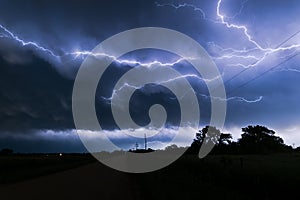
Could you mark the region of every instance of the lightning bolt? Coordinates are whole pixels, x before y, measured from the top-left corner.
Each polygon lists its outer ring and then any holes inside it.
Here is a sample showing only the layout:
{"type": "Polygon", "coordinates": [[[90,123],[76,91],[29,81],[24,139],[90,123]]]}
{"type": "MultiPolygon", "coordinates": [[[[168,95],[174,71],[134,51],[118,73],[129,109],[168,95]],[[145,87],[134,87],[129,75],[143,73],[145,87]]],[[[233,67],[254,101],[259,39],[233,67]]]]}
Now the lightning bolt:
{"type": "Polygon", "coordinates": [[[165,67],[171,67],[184,61],[188,59],[188,60],[199,59],[190,57],[180,58],[172,62],[166,62],[164,63],[157,60],[156,60],[149,62],[141,62],[136,60],[120,59],[112,55],[107,54],[103,53],[94,53],[90,51],[85,51],[87,50],[82,51],[66,52],[60,55],[54,53],[54,51],[46,48],[35,42],[31,41],[26,41],[22,39],[11,31],[7,29],[7,28],[0,24],[0,28],[4,33],[0,33],[0,38],[6,38],[11,39],[16,42],[23,47],[27,47],[32,48],[38,51],[46,54],[50,56],[60,63],[63,63],[62,58],[67,56],[71,56],[74,58],[71,60],[79,59],[83,60],[88,56],[93,56],[99,58],[108,58],[112,60],[116,63],[121,65],[123,64],[131,66],[138,66],[136,65],[147,67],[151,67],[155,65],[159,65],[165,67]]]}
{"type": "Polygon", "coordinates": [[[237,96],[230,97],[225,99],[223,98],[218,97],[210,96],[203,94],[198,94],[201,96],[205,98],[209,98],[208,99],[210,98],[221,101],[228,101],[226,102],[230,101],[235,100],[242,102],[249,103],[255,103],[259,102],[263,100],[263,96],[259,96],[258,98],[251,100],[249,100],[245,98],[237,96]]]}
{"type": "Polygon", "coordinates": [[[249,0],[246,0],[242,2],[240,7],[239,11],[232,16],[227,16],[227,18],[234,19],[238,16],[241,15],[245,5],[248,1],[249,0]]]}
{"type": "MultiPolygon", "coordinates": [[[[226,16],[221,10],[222,0],[218,0],[216,7],[216,12],[217,20],[212,20],[207,18],[204,10],[192,4],[185,3],[176,5],[172,3],[166,4],[160,4],[156,3],[156,5],[160,7],[167,6],[172,7],[176,10],[186,8],[191,8],[195,11],[199,11],[203,19],[210,21],[216,24],[220,24],[224,26],[229,29],[234,29],[240,31],[244,37],[253,47],[249,48],[238,49],[230,48],[224,48],[217,44],[213,42],[207,43],[214,48],[219,52],[217,57],[213,57],[214,61],[221,60],[226,60],[227,62],[227,66],[235,66],[244,68],[245,69],[229,80],[230,81],[234,78],[239,75],[245,71],[249,68],[257,66],[264,61],[272,54],[289,51],[290,50],[295,51],[299,50],[300,44],[294,44],[287,46],[283,46],[288,40],[297,35],[300,31],[297,32],[290,37],[285,40],[274,48],[264,47],[258,42],[254,38],[250,33],[249,29],[244,25],[240,25],[228,22],[228,19],[233,19],[242,13],[243,8],[247,1],[242,2],[239,12],[235,14],[231,17],[226,16]],[[239,63],[228,63],[228,62],[233,60],[239,63]],[[244,62],[240,62],[241,58],[244,62]]],[[[219,100],[226,101],[235,100],[242,101],[248,103],[253,103],[260,102],[263,98],[262,96],[256,99],[252,100],[248,100],[242,97],[235,96],[225,99],[220,99],[217,97],[211,97],[219,100]]],[[[297,72],[299,70],[289,69],[289,71],[293,71],[297,72]]],[[[204,95],[205,98],[209,96],[204,95]]],[[[199,95],[203,96],[202,94],[199,95]]]]}
{"type": "MultiPolygon", "coordinates": [[[[61,58],[65,56],[72,56],[76,59],[84,59],[88,56],[93,56],[99,58],[108,58],[121,65],[124,64],[132,66],[141,66],[149,68],[153,66],[157,66],[157,65],[165,67],[171,67],[184,61],[188,59],[198,59],[196,58],[187,57],[185,58],[180,58],[172,62],[168,62],[164,63],[156,60],[149,62],[142,62],[134,60],[120,59],[114,56],[103,53],[94,53],[90,51],[80,51],[68,52],[61,55],[56,55],[53,51],[42,46],[35,42],[29,41],[25,41],[23,40],[5,27],[0,24],[0,28],[5,32],[0,34],[0,37],[8,38],[15,41],[23,47],[29,47],[45,53],[56,59],[61,62],[61,58]]],[[[208,82],[213,81],[221,77],[220,76],[210,79],[204,79],[194,74],[186,74],[175,78],[159,82],[155,82],[155,84],[161,84],[169,82],[175,82],[180,79],[185,78],[194,78],[192,79],[208,82]]],[[[114,90],[111,97],[102,97],[103,100],[109,101],[121,90],[127,87],[131,87],[135,89],[141,89],[145,86],[136,86],[130,85],[126,83],[118,90],[114,90]]]]}
{"type": "Polygon", "coordinates": [[[284,68],[276,71],[292,72],[300,73],[300,70],[299,69],[291,68],[284,68]]]}
{"type": "Polygon", "coordinates": [[[201,14],[203,19],[210,20],[212,19],[207,18],[205,12],[200,8],[199,8],[192,4],[185,3],[176,5],[171,3],[160,4],[157,2],[155,2],[156,6],[159,7],[163,7],[168,6],[173,8],[177,10],[181,8],[192,8],[194,11],[202,13],[201,14]]]}
{"type": "Polygon", "coordinates": [[[61,58],[52,51],[42,46],[41,46],[35,42],[29,41],[25,41],[21,39],[12,32],[10,31],[5,27],[0,24],[0,29],[2,29],[5,33],[6,34],[1,34],[0,37],[4,37],[13,39],[15,41],[21,45],[21,46],[25,46],[32,47],[40,51],[50,55],[51,56],[57,59],[61,58]]]}
{"type": "MultiPolygon", "coordinates": [[[[202,81],[211,82],[216,80],[220,78],[222,75],[216,77],[211,79],[205,79],[194,74],[186,74],[177,77],[161,81],[157,81],[152,84],[155,84],[160,85],[166,83],[175,82],[179,80],[180,79],[193,78],[197,80],[202,81]]],[[[204,94],[198,93],[196,93],[200,96],[206,98],[210,98],[215,99],[221,101],[234,101],[232,100],[248,103],[256,103],[262,101],[263,97],[261,96],[253,100],[249,100],[243,97],[240,97],[236,96],[225,99],[218,97],[209,96],[204,94]]],[[[114,89],[111,96],[109,97],[100,96],[102,97],[100,98],[104,100],[108,103],[106,104],[110,104],[115,95],[118,95],[119,92],[127,88],[132,88],[136,90],[139,90],[144,88],[144,85],[132,85],[128,83],[124,83],[119,89],[114,89]]],[[[182,98],[184,97],[179,97],[182,98]]]]}
{"type": "MultiPolygon", "coordinates": [[[[20,38],[3,26],[1,24],[0,27],[4,32],[6,34],[0,34],[0,37],[4,37],[7,38],[12,39],[17,42],[24,47],[30,47],[47,54],[55,58],[62,63],[61,58],[65,56],[74,56],[74,60],[79,58],[83,60],[88,56],[93,56],[99,58],[108,58],[119,64],[124,64],[132,66],[141,66],[150,68],[151,67],[157,65],[165,67],[171,67],[184,61],[188,59],[198,59],[189,57],[185,58],[179,58],[173,62],[165,63],[155,60],[151,62],[142,62],[134,60],[120,59],[114,56],[103,53],[94,53],[90,51],[77,51],[66,53],[59,55],[55,54],[53,51],[42,46],[35,42],[29,41],[25,41],[20,38]]],[[[175,82],[180,79],[191,78],[201,81],[210,82],[220,78],[223,74],[217,77],[210,79],[206,79],[202,78],[195,74],[187,74],[171,79],[159,82],[155,82],[157,85],[170,82],[175,82]]],[[[125,89],[123,88],[130,87],[136,89],[141,89],[145,86],[136,86],[126,83],[118,89],[120,90],[114,90],[111,97],[100,97],[104,100],[108,102],[112,100],[112,99],[119,91],[125,89]]]]}
{"type": "Polygon", "coordinates": [[[238,29],[242,30],[244,34],[248,39],[248,41],[252,43],[259,49],[263,51],[265,51],[266,50],[255,41],[253,40],[251,35],[248,32],[248,30],[246,26],[240,25],[232,24],[226,21],[226,16],[221,14],[220,8],[222,1],[223,0],[219,0],[217,4],[217,7],[216,12],[219,19],[221,23],[227,27],[227,28],[231,28],[238,29]]]}
{"type": "Polygon", "coordinates": [[[142,62],[134,60],[120,59],[112,55],[110,55],[103,53],[95,53],[88,51],[75,51],[77,52],[69,53],[67,54],[70,55],[74,55],[77,59],[80,55],[83,59],[87,56],[102,57],[106,57],[111,59],[115,62],[119,64],[126,64],[132,66],[141,66],[150,68],[151,67],[157,65],[165,67],[170,67],[180,63],[188,59],[190,60],[197,59],[197,58],[188,57],[180,58],[174,61],[175,62],[163,63],[161,62],[156,60],[149,62],[142,62]]]}
{"type": "MultiPolygon", "coordinates": [[[[173,82],[175,82],[181,79],[192,78],[193,78],[200,81],[211,82],[220,78],[223,75],[220,75],[211,79],[205,79],[195,74],[183,74],[185,75],[178,76],[174,78],[168,79],[166,80],[153,82],[153,84],[161,85],[162,84],[173,82]]],[[[139,86],[128,84],[129,83],[124,83],[118,90],[114,89],[111,97],[103,97],[101,98],[107,101],[111,101],[114,96],[115,95],[122,90],[128,87],[136,90],[141,89],[145,86],[143,85],[137,85],[139,86]]]]}
{"type": "MultiPolygon", "coordinates": [[[[180,58],[172,62],[168,62],[164,63],[156,60],[149,62],[141,62],[136,60],[120,59],[114,56],[103,53],[94,53],[86,50],[82,51],[66,52],[62,54],[57,54],[52,50],[45,47],[35,42],[31,41],[26,41],[22,39],[7,28],[0,24],[0,28],[2,31],[0,38],[6,38],[11,39],[16,42],[23,47],[28,47],[36,50],[50,56],[62,64],[62,58],[68,56],[73,57],[73,60],[78,59],[82,60],[89,56],[108,58],[121,65],[124,64],[131,66],[138,66],[151,67],[157,65],[167,67],[171,67],[182,62],[187,59],[199,59],[197,58],[180,58]]],[[[171,6],[176,9],[187,7],[192,8],[196,11],[200,12],[203,18],[210,21],[216,23],[220,22],[213,20],[207,18],[203,10],[191,4],[181,4],[176,6],[171,4],[160,4],[156,3],[157,6],[171,6]]],[[[219,9],[221,2],[220,0],[218,3],[218,14],[221,20],[221,23],[225,24],[229,28],[234,28],[243,29],[249,40],[252,40],[251,36],[249,35],[246,27],[240,26],[232,25],[225,21],[225,16],[221,15],[219,9]]],[[[182,78],[195,78],[199,80],[206,81],[212,81],[220,77],[217,77],[211,80],[206,80],[201,78],[194,74],[189,74],[187,75],[183,75],[179,77],[161,82],[157,82],[156,84],[160,84],[168,82],[172,82],[182,78]]],[[[232,55],[225,55],[221,58],[215,58],[218,59],[242,58],[253,59],[259,61],[257,57],[249,55],[246,56],[230,54],[232,55]]],[[[233,99],[250,103],[253,103],[257,101],[250,101],[242,97],[233,97],[226,100],[233,100],[233,99]]],[[[236,51],[232,49],[222,49],[222,51],[229,51],[242,53],[251,51],[249,50],[242,50],[236,51]]],[[[133,86],[126,84],[119,89],[123,89],[126,87],[133,87],[136,89],[141,89],[143,86],[133,86]]],[[[103,99],[107,100],[111,100],[113,96],[117,94],[118,91],[113,91],[112,96],[107,98],[103,97],[103,99]]],[[[239,12],[232,17],[233,18],[240,14],[243,7],[242,7],[239,12]]],[[[257,46],[255,50],[261,46],[255,45],[257,46]]]]}
{"type": "MultiPolygon", "coordinates": [[[[234,59],[238,58],[246,60],[250,60],[255,61],[249,64],[239,63],[236,64],[232,63],[226,66],[231,66],[247,68],[254,67],[260,64],[270,55],[275,53],[282,52],[289,50],[299,49],[300,44],[295,44],[283,47],[282,45],[287,42],[287,40],[282,43],[274,48],[264,47],[257,42],[249,32],[249,29],[244,25],[238,25],[230,22],[226,19],[232,19],[241,14],[242,11],[247,1],[242,2],[239,12],[238,12],[231,17],[229,17],[222,13],[221,6],[224,0],[218,0],[216,7],[216,12],[217,20],[213,20],[206,17],[204,10],[192,4],[185,3],[176,5],[172,3],[160,4],[156,3],[156,5],[160,7],[167,6],[173,7],[175,9],[191,8],[195,11],[200,11],[201,15],[204,20],[208,20],[214,23],[224,25],[226,28],[240,30],[248,42],[253,45],[253,48],[246,49],[242,49],[224,48],[218,45],[213,42],[207,44],[218,49],[221,55],[213,58],[216,60],[225,60],[234,59]]],[[[298,34],[299,32],[295,33],[298,34]]]]}
{"type": "MultiPolygon", "coordinates": [[[[223,0],[219,0],[217,4],[217,6],[216,10],[217,16],[220,21],[220,23],[224,25],[228,28],[231,29],[231,28],[241,30],[248,41],[254,45],[256,49],[261,50],[259,51],[264,52],[262,57],[259,59],[255,58],[258,60],[252,64],[246,65],[242,64],[232,65],[230,66],[240,66],[245,68],[252,67],[253,67],[259,64],[264,60],[265,60],[267,56],[273,53],[289,50],[296,49],[300,47],[300,44],[294,44],[289,46],[283,47],[280,44],[278,47],[274,48],[265,48],[261,46],[258,42],[253,39],[253,38],[249,33],[249,32],[248,28],[244,25],[238,25],[230,23],[227,21],[226,20],[227,17],[221,13],[220,9],[222,1],[223,0]]],[[[225,58],[229,56],[223,56],[220,58],[225,58]]],[[[244,58],[248,58],[248,56],[244,56],[244,58]]]]}

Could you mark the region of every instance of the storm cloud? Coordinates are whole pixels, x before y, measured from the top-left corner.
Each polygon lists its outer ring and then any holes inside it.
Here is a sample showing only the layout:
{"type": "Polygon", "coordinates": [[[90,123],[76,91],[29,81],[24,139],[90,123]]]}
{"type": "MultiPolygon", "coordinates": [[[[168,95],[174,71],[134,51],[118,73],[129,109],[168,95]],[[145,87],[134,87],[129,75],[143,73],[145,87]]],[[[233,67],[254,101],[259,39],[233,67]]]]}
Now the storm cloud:
{"type": "MultiPolygon", "coordinates": [[[[256,48],[248,39],[241,29],[228,28],[218,20],[216,9],[218,1],[141,1],[137,0],[127,1],[35,1],[37,0],[25,1],[1,1],[0,11],[1,15],[0,24],[24,41],[33,41],[54,53],[58,58],[31,45],[24,46],[13,38],[4,30],[0,28],[0,123],[1,145],[15,147],[18,141],[27,141],[22,135],[39,139],[37,132],[47,133],[46,130],[68,135],[69,131],[75,129],[72,114],[72,93],[75,76],[83,60],[81,56],[75,57],[70,53],[78,51],[90,51],[99,43],[111,36],[125,30],[141,27],[163,27],[173,29],[188,35],[200,43],[214,59],[223,77],[227,94],[227,114],[225,129],[229,131],[250,124],[262,124],[274,129],[291,144],[295,141],[299,145],[298,125],[300,118],[300,108],[298,104],[300,97],[300,75],[299,56],[285,62],[287,58],[298,52],[300,48],[279,51],[271,55],[258,64],[231,80],[231,77],[245,69],[237,64],[248,65],[255,62],[254,57],[244,58],[233,56],[231,49],[242,50],[256,48]],[[282,62],[284,63],[273,70],[269,69],[282,62]],[[257,79],[262,74],[269,70],[269,72],[257,79]],[[228,57],[220,59],[224,54],[228,57]]],[[[222,0],[221,11],[230,23],[247,26],[251,38],[265,48],[274,48],[300,29],[300,25],[296,21],[300,11],[300,3],[295,0],[288,1],[272,0],[227,1],[222,0]]],[[[157,103],[164,105],[168,114],[168,126],[178,126],[180,115],[178,102],[170,91],[157,85],[149,85],[136,91],[131,101],[131,115],[138,124],[143,125],[149,123],[148,108],[157,103]]],[[[100,123],[108,132],[117,129],[110,108],[109,101],[104,99],[111,96],[114,85],[120,77],[134,66],[113,63],[98,84],[106,85],[96,91],[96,108],[100,123]]],[[[210,117],[210,100],[204,96],[209,95],[204,82],[194,78],[188,78],[196,93],[200,103],[201,115],[200,126],[208,124],[210,117]]],[[[147,61],[159,60],[165,62],[173,61],[175,56],[169,53],[156,50],[147,50],[129,53],[124,57],[132,60],[147,61]]],[[[196,73],[188,63],[179,63],[173,67],[183,74],[196,73]]],[[[300,35],[295,35],[282,46],[284,47],[300,43],[300,35]]],[[[79,141],[72,143],[67,151],[82,151],[82,146],[79,141]]],[[[248,55],[260,57],[263,52],[256,49],[248,55]]],[[[127,138],[125,148],[134,141],[127,138]]],[[[35,149],[41,149],[38,145],[31,145],[35,149]]],[[[68,141],[58,137],[57,141],[68,141]]],[[[19,151],[26,151],[26,145],[19,151]]],[[[48,148],[49,152],[55,148],[48,148]]]]}

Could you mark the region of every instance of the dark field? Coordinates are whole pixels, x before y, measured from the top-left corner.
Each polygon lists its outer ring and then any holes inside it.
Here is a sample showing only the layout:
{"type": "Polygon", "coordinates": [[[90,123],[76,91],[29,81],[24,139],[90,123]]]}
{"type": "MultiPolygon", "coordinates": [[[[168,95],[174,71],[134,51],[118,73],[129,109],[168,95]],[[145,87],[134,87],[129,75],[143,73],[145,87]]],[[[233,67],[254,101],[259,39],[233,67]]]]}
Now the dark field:
{"type": "Polygon", "coordinates": [[[11,155],[0,155],[0,185],[11,184],[17,182],[44,175],[53,173],[72,168],[95,161],[90,155],[86,154],[64,154],[61,156],[58,154],[15,154],[11,155]]]}
{"type": "Polygon", "coordinates": [[[6,157],[1,157],[1,180],[0,193],[3,199],[108,199],[286,199],[291,198],[296,199],[300,198],[299,190],[300,182],[300,153],[290,153],[288,154],[256,155],[211,155],[201,160],[194,156],[186,155],[171,165],[161,170],[155,172],[143,174],[129,174],[116,171],[105,166],[97,162],[91,163],[93,159],[87,155],[83,156],[78,156],[71,155],[59,157],[55,156],[49,158],[45,158],[37,156],[22,158],[18,156],[6,157]],[[19,180],[23,180],[21,182],[10,184],[19,180]],[[66,171],[57,172],[64,169],[66,171]]]}

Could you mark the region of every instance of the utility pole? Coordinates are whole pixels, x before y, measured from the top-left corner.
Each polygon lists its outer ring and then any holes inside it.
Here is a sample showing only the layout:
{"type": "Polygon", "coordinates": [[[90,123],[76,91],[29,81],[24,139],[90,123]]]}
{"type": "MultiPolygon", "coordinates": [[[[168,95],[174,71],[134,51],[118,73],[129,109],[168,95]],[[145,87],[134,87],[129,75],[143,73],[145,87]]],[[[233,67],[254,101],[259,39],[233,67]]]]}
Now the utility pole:
{"type": "Polygon", "coordinates": [[[145,146],[145,150],[147,150],[147,140],[146,133],[144,134],[144,138],[145,142],[144,140],[145,146]]]}

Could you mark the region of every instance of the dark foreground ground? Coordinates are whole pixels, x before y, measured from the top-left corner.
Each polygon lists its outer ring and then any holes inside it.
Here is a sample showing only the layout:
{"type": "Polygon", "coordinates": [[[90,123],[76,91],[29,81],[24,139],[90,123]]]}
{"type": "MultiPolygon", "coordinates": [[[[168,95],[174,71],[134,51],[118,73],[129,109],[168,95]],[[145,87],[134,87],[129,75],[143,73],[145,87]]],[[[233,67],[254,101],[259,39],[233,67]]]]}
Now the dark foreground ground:
{"type": "Polygon", "coordinates": [[[143,174],[129,174],[116,171],[96,162],[90,156],[70,156],[54,157],[49,160],[35,157],[35,162],[32,164],[32,158],[2,157],[0,162],[1,166],[0,200],[9,200],[20,199],[24,200],[57,199],[68,199],[72,200],[81,199],[135,199],[139,200],[146,199],[290,199],[300,199],[300,154],[292,153],[290,154],[258,155],[231,156],[211,155],[201,160],[194,156],[184,156],[173,164],[161,170],[155,172],[143,174]],[[2,167],[9,164],[10,162],[10,168],[2,167]],[[23,166],[23,171],[19,166],[23,166]]]}

